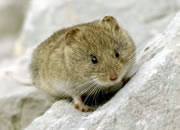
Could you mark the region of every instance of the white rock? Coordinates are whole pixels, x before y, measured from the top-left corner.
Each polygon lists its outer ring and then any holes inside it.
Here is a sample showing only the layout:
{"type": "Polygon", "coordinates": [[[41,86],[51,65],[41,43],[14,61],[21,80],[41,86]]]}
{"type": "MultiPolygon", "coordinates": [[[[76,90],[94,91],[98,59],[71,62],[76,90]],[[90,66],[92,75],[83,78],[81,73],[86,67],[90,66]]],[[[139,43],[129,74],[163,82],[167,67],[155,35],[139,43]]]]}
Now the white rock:
{"type": "MultiPolygon", "coordinates": [[[[45,114],[35,119],[25,130],[179,130],[180,128],[180,60],[180,13],[179,13],[164,32],[149,43],[151,46],[150,50],[154,48],[157,51],[150,57],[144,55],[146,60],[144,60],[134,76],[127,85],[116,94],[111,100],[95,111],[91,113],[82,113],[77,110],[75,110],[71,104],[65,101],[59,101],[54,104],[45,114]],[[160,46],[157,50],[158,44],[160,46]]],[[[148,50],[144,48],[142,53],[146,54],[148,50]]],[[[138,54],[142,56],[139,60],[143,59],[142,54],[138,54]]]]}
{"type": "Polygon", "coordinates": [[[0,66],[0,84],[1,82],[0,89],[0,130],[19,130],[23,129],[28,126],[27,125],[31,123],[31,122],[35,117],[39,116],[45,112],[51,105],[54,101],[54,99],[36,89],[35,87],[25,85],[26,82],[29,82],[26,78],[28,79],[27,64],[29,63],[29,59],[25,56],[20,59],[15,61],[8,61],[0,66]],[[24,83],[21,83],[22,80],[24,83]]]}

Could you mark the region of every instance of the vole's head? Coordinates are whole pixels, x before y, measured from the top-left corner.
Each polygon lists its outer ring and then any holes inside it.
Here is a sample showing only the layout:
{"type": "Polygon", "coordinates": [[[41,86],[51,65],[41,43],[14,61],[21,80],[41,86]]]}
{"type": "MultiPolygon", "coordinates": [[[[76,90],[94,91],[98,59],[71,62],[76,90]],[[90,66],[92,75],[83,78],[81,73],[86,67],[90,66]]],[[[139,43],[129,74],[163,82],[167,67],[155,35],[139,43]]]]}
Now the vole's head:
{"type": "Polygon", "coordinates": [[[133,42],[126,32],[119,26],[117,22],[114,18],[110,16],[106,16],[101,20],[90,23],[83,25],[76,26],[69,29],[65,36],[66,47],[65,48],[65,63],[69,71],[77,81],[90,81],[94,82],[98,86],[106,87],[114,85],[120,82],[122,78],[126,72],[129,65],[133,62],[130,62],[133,57],[134,59],[135,51],[135,47],[133,42]]]}

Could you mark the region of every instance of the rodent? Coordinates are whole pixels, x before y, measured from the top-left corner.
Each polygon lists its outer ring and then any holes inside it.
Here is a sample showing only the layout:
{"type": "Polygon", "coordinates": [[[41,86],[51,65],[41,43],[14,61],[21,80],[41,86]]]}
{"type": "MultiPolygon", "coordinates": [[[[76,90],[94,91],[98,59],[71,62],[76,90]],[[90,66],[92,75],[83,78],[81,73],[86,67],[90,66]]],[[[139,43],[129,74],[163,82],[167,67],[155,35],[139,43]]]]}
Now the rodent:
{"type": "Polygon", "coordinates": [[[132,39],[127,32],[120,26],[115,18],[111,16],[105,16],[103,19],[97,20],[87,23],[77,25],[70,27],[64,28],[56,32],[46,40],[39,45],[34,51],[32,55],[32,60],[30,68],[32,73],[32,79],[35,86],[52,95],[56,97],[72,97],[74,103],[74,107],[82,111],[87,111],[91,110],[91,107],[86,105],[82,102],[81,95],[88,94],[86,95],[95,93],[97,89],[109,89],[115,87],[116,88],[120,88],[120,85],[123,79],[128,77],[127,76],[128,71],[134,63],[135,59],[136,49],[135,45],[132,39]]]}

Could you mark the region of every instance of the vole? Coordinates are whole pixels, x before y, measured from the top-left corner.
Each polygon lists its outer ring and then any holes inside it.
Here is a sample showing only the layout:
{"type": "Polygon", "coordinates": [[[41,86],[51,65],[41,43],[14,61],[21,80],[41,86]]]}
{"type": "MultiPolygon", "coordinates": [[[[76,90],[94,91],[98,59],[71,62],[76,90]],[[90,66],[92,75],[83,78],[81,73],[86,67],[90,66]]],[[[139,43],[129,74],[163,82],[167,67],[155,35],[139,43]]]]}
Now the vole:
{"type": "Polygon", "coordinates": [[[132,39],[124,29],[120,26],[115,18],[111,16],[105,16],[102,20],[97,20],[87,23],[81,24],[70,27],[64,28],[56,32],[46,40],[39,45],[34,51],[32,57],[31,69],[32,75],[33,84],[37,87],[52,95],[56,97],[72,97],[74,102],[74,106],[81,111],[87,111],[91,110],[91,107],[83,103],[81,96],[95,93],[98,90],[106,90],[110,91],[121,87],[121,83],[124,78],[127,78],[128,71],[132,66],[135,60],[136,47],[132,39]]]}

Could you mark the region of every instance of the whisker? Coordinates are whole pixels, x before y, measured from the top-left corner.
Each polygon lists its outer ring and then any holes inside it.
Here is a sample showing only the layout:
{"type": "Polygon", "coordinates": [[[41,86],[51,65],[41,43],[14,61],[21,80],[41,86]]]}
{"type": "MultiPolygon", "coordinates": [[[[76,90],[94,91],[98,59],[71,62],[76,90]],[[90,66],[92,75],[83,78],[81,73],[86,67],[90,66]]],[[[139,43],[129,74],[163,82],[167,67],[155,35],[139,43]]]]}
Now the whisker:
{"type": "MultiPolygon", "coordinates": [[[[90,86],[94,84],[92,80],[84,81],[80,83],[76,83],[75,86],[81,87],[87,85],[90,86]]],[[[87,89],[84,90],[79,93],[77,96],[82,96],[83,94],[86,93],[87,91],[90,91],[91,87],[86,87],[87,89]]],[[[70,103],[72,103],[73,102],[73,100],[70,103]]],[[[75,91],[75,90],[74,90],[75,91]]],[[[74,93],[75,93],[75,92],[74,93]]]]}
{"type": "Polygon", "coordinates": [[[105,93],[103,89],[101,89],[103,98],[104,98],[105,101],[106,99],[104,93],[105,93]]]}
{"type": "Polygon", "coordinates": [[[84,101],[86,104],[86,102],[89,103],[88,100],[89,100],[89,96],[93,93],[96,88],[95,86],[97,85],[95,84],[91,87],[92,89],[91,90],[86,97],[84,101]]]}
{"type": "Polygon", "coordinates": [[[95,105],[97,104],[96,99],[98,98],[96,98],[99,93],[100,89],[98,88],[97,88],[95,93],[93,97],[93,98],[95,105]]]}
{"type": "Polygon", "coordinates": [[[92,87],[94,83],[93,82],[87,87],[88,88],[84,90],[78,95],[81,96],[87,92],[90,91],[91,88],[92,90],[91,85],[92,87]]]}

